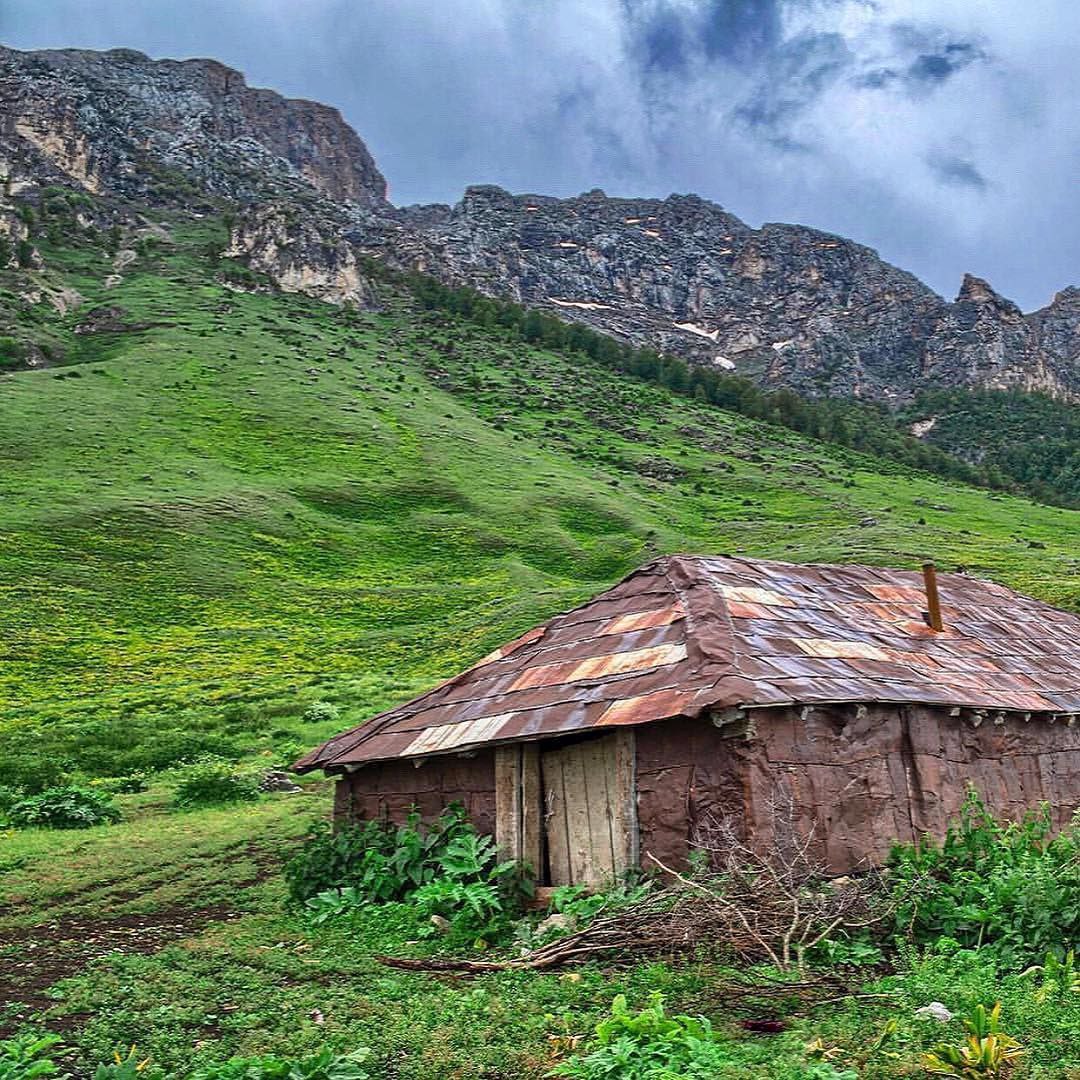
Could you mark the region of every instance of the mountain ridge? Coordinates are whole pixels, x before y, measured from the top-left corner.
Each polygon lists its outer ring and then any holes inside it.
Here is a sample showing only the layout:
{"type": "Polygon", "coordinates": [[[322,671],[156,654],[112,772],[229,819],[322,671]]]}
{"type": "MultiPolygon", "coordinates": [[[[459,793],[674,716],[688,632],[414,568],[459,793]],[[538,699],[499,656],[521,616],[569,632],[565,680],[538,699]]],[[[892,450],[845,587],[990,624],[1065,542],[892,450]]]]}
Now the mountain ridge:
{"type": "MultiPolygon", "coordinates": [[[[513,194],[493,185],[472,185],[457,204],[397,207],[388,203],[386,182],[363,141],[334,108],[249,87],[242,74],[214,60],[153,60],[133,50],[0,50],[0,162],[10,197],[32,198],[35,184],[64,183],[98,194],[162,203],[223,197],[241,208],[226,253],[288,288],[334,302],[364,303],[372,294],[357,267],[363,255],[548,311],[622,339],[812,397],[853,397],[902,407],[923,391],[947,388],[1036,392],[1067,401],[1080,400],[1080,288],[1064,287],[1049,305],[1027,315],[974,274],[965,276],[955,301],[945,300],[909,272],[888,264],[869,246],[806,226],[770,222],[755,230],[715,203],[692,194],[656,199],[612,198],[597,189],[569,199],[513,194]]],[[[8,234],[23,239],[8,211],[8,234]]]]}

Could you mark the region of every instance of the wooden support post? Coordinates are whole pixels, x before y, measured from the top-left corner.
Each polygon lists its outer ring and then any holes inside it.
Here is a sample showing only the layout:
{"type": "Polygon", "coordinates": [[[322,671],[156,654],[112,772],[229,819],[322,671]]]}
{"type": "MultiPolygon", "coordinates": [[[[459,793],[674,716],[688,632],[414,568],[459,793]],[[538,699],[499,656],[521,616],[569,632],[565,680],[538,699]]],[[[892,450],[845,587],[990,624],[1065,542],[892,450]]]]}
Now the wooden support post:
{"type": "Polygon", "coordinates": [[[622,835],[622,849],[616,851],[616,873],[624,873],[629,869],[637,869],[640,859],[637,806],[636,747],[636,735],[633,727],[621,729],[615,733],[615,762],[614,775],[616,792],[614,809],[618,812],[622,835]]]}
{"type": "Polygon", "coordinates": [[[540,784],[539,747],[534,743],[495,747],[496,810],[496,841],[505,858],[527,864],[536,875],[542,871],[542,814],[540,784]]]}

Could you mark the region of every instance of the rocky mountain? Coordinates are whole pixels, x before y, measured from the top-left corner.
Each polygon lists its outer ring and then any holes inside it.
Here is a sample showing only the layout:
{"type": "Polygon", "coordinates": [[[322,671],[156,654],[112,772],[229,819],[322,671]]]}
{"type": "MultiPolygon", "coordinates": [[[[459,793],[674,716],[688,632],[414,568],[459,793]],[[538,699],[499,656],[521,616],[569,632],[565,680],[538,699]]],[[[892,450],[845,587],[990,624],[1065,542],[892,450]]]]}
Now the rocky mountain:
{"type": "Polygon", "coordinates": [[[364,144],[335,108],[307,101],[286,99],[272,91],[248,87],[242,74],[210,59],[154,61],[135,50],[52,50],[25,53],[0,47],[0,171],[8,176],[12,194],[28,183],[73,182],[94,193],[143,198],[176,195],[178,173],[197,190],[241,200],[312,190],[327,198],[363,206],[384,204],[387,185],[364,144]]]}
{"type": "Polygon", "coordinates": [[[496,187],[473,187],[457,206],[408,208],[397,213],[395,227],[388,230],[383,216],[352,232],[355,240],[369,252],[417,266],[443,278],[579,320],[616,336],[730,370],[772,387],[790,387],[804,394],[902,401],[926,386],[953,386],[1038,391],[1065,398],[1080,396],[1080,290],[1067,289],[1048,307],[1027,317],[978,278],[966,277],[956,301],[949,304],[912,275],[883,262],[874,250],[837,236],[800,226],[771,223],[754,230],[717,205],[692,195],[675,195],[663,200],[609,198],[598,190],[564,201],[535,195],[512,195],[496,187]]]}
{"type": "Polygon", "coordinates": [[[458,205],[393,208],[386,200],[386,185],[365,145],[334,109],[247,86],[242,75],[212,60],[154,61],[131,50],[18,52],[0,48],[0,165],[12,197],[43,183],[72,184],[101,195],[153,201],[183,199],[186,192],[230,199],[240,205],[227,254],[280,285],[336,302],[367,303],[372,293],[359,268],[362,254],[556,313],[614,335],[809,396],[844,396],[902,404],[922,389],[955,387],[1039,391],[1068,401],[1080,398],[1080,289],[1068,288],[1043,310],[1026,315],[981,280],[968,276],[952,304],[863,245],[806,227],[772,223],[755,230],[710,201],[678,194],[663,200],[610,198],[597,190],[569,199],[514,194],[489,186],[469,188],[458,205]]]}

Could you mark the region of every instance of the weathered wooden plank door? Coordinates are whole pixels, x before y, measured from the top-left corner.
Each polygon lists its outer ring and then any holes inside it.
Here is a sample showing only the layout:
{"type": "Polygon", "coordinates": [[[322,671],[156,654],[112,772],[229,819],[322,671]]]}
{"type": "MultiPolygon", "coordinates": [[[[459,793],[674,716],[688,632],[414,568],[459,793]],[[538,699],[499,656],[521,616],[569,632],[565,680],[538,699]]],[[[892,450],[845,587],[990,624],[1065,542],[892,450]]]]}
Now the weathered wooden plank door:
{"type": "Polygon", "coordinates": [[[626,731],[541,753],[541,765],[550,885],[600,884],[620,876],[636,859],[636,825],[633,732],[626,731]]]}

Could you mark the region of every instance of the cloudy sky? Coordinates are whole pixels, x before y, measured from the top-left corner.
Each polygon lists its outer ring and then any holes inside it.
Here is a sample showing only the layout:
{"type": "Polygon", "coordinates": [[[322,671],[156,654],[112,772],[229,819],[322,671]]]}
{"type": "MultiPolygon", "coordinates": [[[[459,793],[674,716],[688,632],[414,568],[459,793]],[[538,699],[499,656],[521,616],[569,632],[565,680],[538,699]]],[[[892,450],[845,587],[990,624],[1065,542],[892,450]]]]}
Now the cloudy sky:
{"type": "Polygon", "coordinates": [[[157,57],[214,56],[245,71],[250,82],[337,105],[370,146],[389,181],[393,202],[456,201],[467,183],[498,183],[512,190],[569,195],[600,186],[611,194],[659,196],[690,190],[711,198],[750,223],[796,220],[868,243],[951,298],[965,270],[978,274],[1027,309],[1044,305],[1065,284],[1080,284],[1080,216],[1075,212],[1080,180],[1080,5],[1073,0],[488,0],[8,0],[0,0],[0,41],[17,48],[133,46],[157,57]]]}

